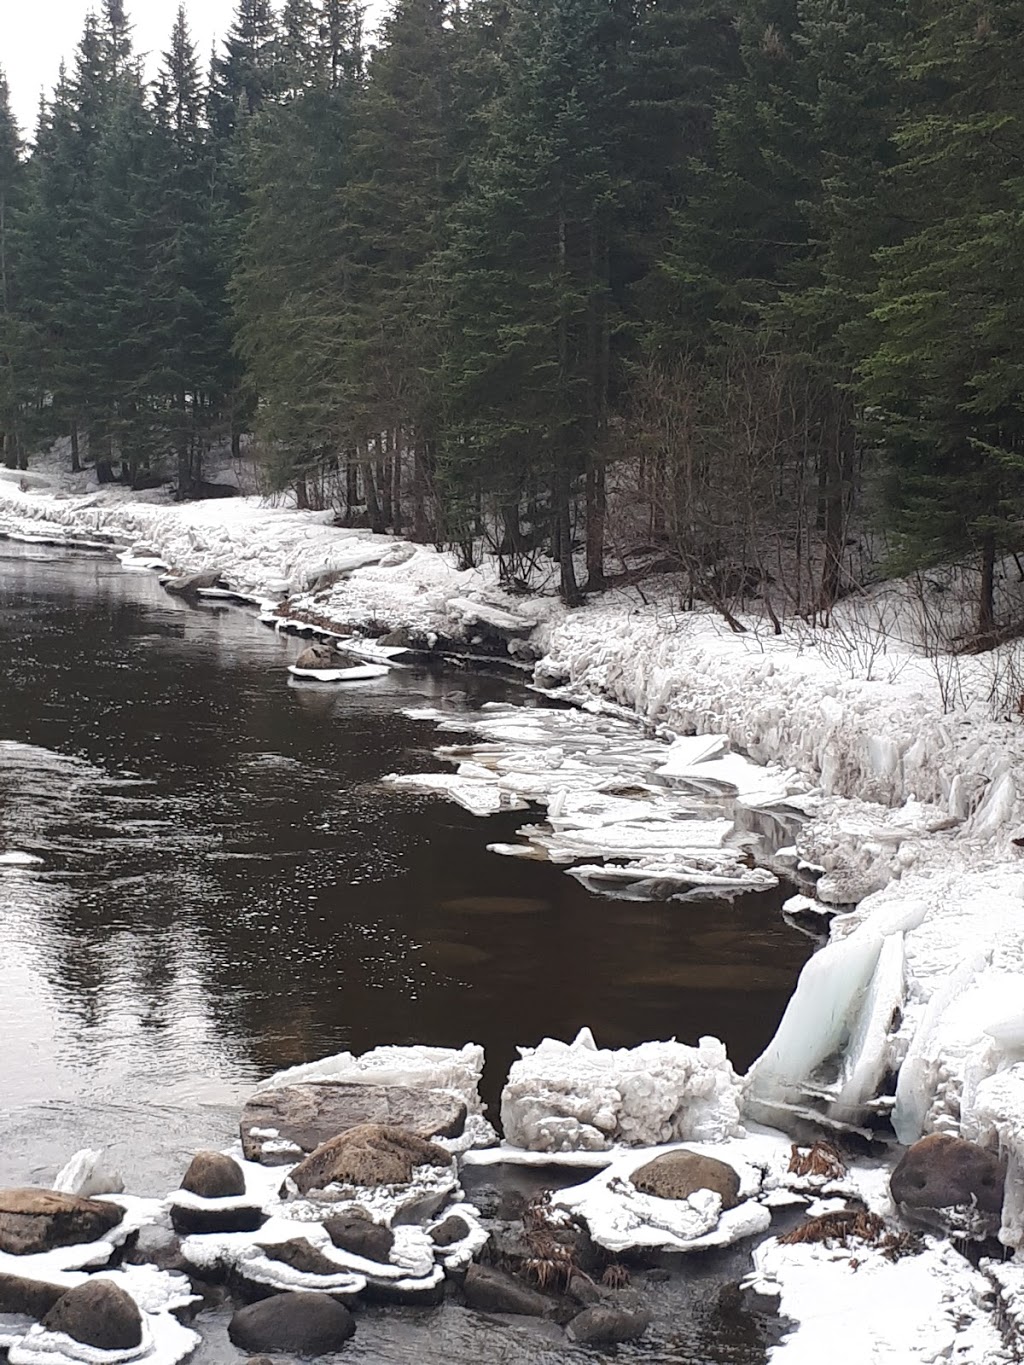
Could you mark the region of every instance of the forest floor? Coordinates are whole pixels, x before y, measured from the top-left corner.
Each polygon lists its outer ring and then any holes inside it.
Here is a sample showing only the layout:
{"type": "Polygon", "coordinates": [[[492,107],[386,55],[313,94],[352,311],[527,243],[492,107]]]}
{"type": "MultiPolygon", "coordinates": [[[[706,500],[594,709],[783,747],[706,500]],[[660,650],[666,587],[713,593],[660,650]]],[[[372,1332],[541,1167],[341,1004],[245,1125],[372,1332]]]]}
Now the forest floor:
{"type": "MultiPolygon", "coordinates": [[[[436,549],[333,525],[333,517],[241,497],[178,506],[158,496],[71,481],[43,465],[26,478],[4,470],[0,481],[0,533],[63,542],[102,541],[124,549],[129,567],[158,559],[177,572],[217,571],[231,589],[340,634],[405,631],[414,645],[485,650],[531,671],[535,683],[562,699],[631,712],[660,737],[716,734],[755,762],[797,769],[806,787],[798,808],[805,818],[790,856],[817,884],[803,905],[831,925],[829,941],[805,971],[773,1043],[749,1074],[747,1095],[758,1117],[784,1125],[798,1111],[816,1114],[822,1123],[857,1126],[888,1114],[901,1143],[935,1132],[956,1134],[997,1149],[1010,1161],[1001,1240],[1019,1253],[1024,1241],[1024,696],[1024,650],[1018,642],[975,656],[944,650],[973,585],[958,573],[884,584],[841,603],[828,628],[791,620],[779,635],[757,613],[743,615],[741,634],[708,608],[684,612],[675,578],[663,573],[565,609],[551,590],[515,596],[501,590],[492,563],[464,571],[436,549]]],[[[856,1359],[923,1361],[932,1346],[885,1327],[889,1301],[893,1323],[907,1318],[903,1288],[913,1273],[901,1259],[884,1289],[872,1290],[875,1316],[856,1359]]],[[[784,1309],[807,1324],[772,1355],[782,1363],[811,1358],[818,1263],[789,1267],[784,1309]]],[[[1024,1267],[1008,1262],[998,1273],[1004,1319],[1013,1320],[1024,1297],[1024,1267]]],[[[1024,585],[1012,560],[1000,569],[999,592],[1003,616],[1024,615],[1024,585]]],[[[963,1340],[949,1360],[1000,1359],[986,1347],[963,1340]]],[[[862,1311],[854,1295],[850,1322],[862,1311]]]]}

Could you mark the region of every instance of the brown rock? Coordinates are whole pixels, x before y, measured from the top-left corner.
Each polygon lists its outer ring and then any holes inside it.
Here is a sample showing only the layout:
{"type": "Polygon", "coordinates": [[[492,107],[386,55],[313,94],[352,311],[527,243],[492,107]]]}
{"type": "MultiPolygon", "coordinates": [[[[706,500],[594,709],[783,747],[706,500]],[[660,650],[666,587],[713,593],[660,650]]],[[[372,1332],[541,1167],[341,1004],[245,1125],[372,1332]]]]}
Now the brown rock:
{"type": "Polygon", "coordinates": [[[42,1321],[42,1326],[54,1332],[61,1332],[82,1343],[107,1351],[128,1351],[142,1343],[142,1324],[140,1312],[134,1300],[119,1286],[106,1279],[96,1278],[66,1292],[55,1304],[42,1321]]]}
{"type": "Polygon", "coordinates": [[[268,1258],[289,1266],[305,1274],[324,1276],[336,1276],[343,1273],[344,1268],[326,1257],[305,1238],[296,1238],[283,1243],[258,1244],[268,1258]]]}
{"type": "Polygon", "coordinates": [[[470,1228],[467,1222],[458,1215],[452,1214],[430,1232],[430,1236],[435,1245],[443,1248],[448,1247],[464,1240],[469,1234],[470,1228]]]}
{"type": "Polygon", "coordinates": [[[451,1154],[407,1129],[368,1123],[350,1129],[320,1146],[291,1172],[291,1179],[302,1194],[334,1184],[367,1187],[409,1184],[415,1167],[426,1165],[448,1167],[452,1161],[451,1154]]]}
{"type": "MultiPolygon", "coordinates": [[[[459,1136],[465,1128],[466,1105],[450,1092],[409,1087],[351,1083],[310,1082],[255,1093],[244,1106],[239,1126],[245,1158],[254,1161],[263,1161],[263,1139],[252,1136],[251,1130],[277,1130],[280,1139],[294,1143],[302,1152],[312,1152],[328,1140],[365,1123],[406,1128],[424,1138],[459,1136]]],[[[277,1164],[269,1153],[265,1164],[277,1164]]]]}
{"type": "Polygon", "coordinates": [[[918,1141],[907,1150],[891,1176],[890,1191],[895,1202],[908,1209],[941,1209],[964,1206],[994,1215],[1001,1214],[1005,1179],[1005,1167],[997,1155],[969,1141],[942,1134],[933,1134],[918,1141]]]}
{"type": "Polygon", "coordinates": [[[87,1199],[50,1190],[31,1188],[16,1188],[0,1191],[0,1250],[16,1255],[28,1255],[60,1247],[96,1241],[122,1221],[124,1215],[121,1207],[110,1202],[87,1199]]]}
{"type": "Polygon", "coordinates": [[[335,1246],[350,1253],[381,1264],[388,1264],[394,1241],[394,1235],[390,1228],[376,1223],[364,1210],[353,1208],[342,1214],[326,1220],[324,1226],[335,1246]]]}
{"type": "Polygon", "coordinates": [[[66,1292],[66,1287],[12,1275],[0,1274],[0,1312],[22,1314],[40,1320],[66,1292]]]}
{"type": "Polygon", "coordinates": [[[642,1192],[666,1199],[683,1200],[698,1190],[710,1190],[721,1197],[723,1211],[736,1207],[739,1202],[740,1179],[734,1168],[722,1161],[681,1149],[661,1155],[635,1171],[631,1177],[631,1183],[642,1192]]]}
{"type": "Polygon", "coordinates": [[[181,1183],[181,1188],[203,1198],[218,1199],[237,1197],[245,1194],[245,1180],[241,1168],[234,1159],[220,1152],[204,1150],[194,1156],[181,1183]]]}
{"type": "Polygon", "coordinates": [[[467,1271],[463,1289],[467,1306],[484,1312],[507,1313],[541,1317],[551,1316],[556,1306],[553,1301],[506,1273],[494,1267],[471,1263],[467,1271]]]}
{"type": "Polygon", "coordinates": [[[355,1332],[355,1323],[350,1312],[328,1295],[317,1292],[286,1292],[238,1309],[232,1318],[229,1327],[229,1337],[234,1344],[247,1351],[279,1351],[315,1357],[337,1351],[355,1332]]]}
{"type": "Polygon", "coordinates": [[[295,666],[304,669],[329,669],[339,667],[338,662],[330,646],[322,643],[313,643],[301,652],[295,660],[295,666]]]}
{"type": "Polygon", "coordinates": [[[614,1306],[602,1305],[591,1305],[569,1322],[566,1330],[571,1339],[582,1344],[597,1346],[636,1340],[645,1333],[651,1322],[651,1314],[643,1310],[631,1311],[614,1306]]]}

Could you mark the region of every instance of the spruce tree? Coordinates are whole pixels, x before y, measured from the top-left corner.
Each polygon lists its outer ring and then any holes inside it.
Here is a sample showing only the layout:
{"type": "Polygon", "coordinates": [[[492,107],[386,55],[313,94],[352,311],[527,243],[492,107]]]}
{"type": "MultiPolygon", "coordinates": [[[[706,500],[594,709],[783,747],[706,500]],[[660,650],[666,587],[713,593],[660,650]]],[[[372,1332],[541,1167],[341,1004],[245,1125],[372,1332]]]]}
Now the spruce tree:
{"type": "Polygon", "coordinates": [[[25,396],[22,373],[25,362],[27,337],[20,311],[18,245],[19,214],[23,207],[25,174],[20,133],[10,107],[9,90],[5,74],[0,69],[0,454],[9,468],[25,467],[22,408],[25,396]]]}
{"type": "Polygon", "coordinates": [[[873,299],[877,338],[864,366],[864,394],[880,411],[888,477],[888,513],[909,565],[972,560],[980,569],[975,629],[982,639],[990,638],[995,625],[994,574],[997,555],[1020,548],[1024,489],[1024,418],[1018,326],[1023,291],[1018,269],[1022,192],[1018,167],[1024,154],[1024,33],[1019,2],[995,0],[982,11],[922,0],[908,72],[908,112],[896,136],[900,156],[893,177],[897,208],[906,227],[902,241],[880,252],[880,279],[873,299]]]}

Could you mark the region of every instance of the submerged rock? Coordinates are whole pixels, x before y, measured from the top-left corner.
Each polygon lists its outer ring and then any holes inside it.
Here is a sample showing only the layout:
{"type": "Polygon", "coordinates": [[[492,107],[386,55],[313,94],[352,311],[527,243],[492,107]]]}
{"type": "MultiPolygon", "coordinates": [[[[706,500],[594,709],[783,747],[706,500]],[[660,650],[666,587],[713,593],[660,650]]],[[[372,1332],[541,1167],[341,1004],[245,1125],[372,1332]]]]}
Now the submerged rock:
{"type": "Polygon", "coordinates": [[[370,1188],[386,1185],[405,1185],[411,1182],[415,1168],[421,1166],[451,1166],[451,1154],[407,1129],[369,1123],[351,1129],[324,1143],[291,1171],[290,1178],[301,1194],[335,1184],[370,1188]]]}
{"type": "Polygon", "coordinates": [[[203,1149],[194,1156],[181,1182],[181,1188],[203,1198],[218,1199],[243,1196],[245,1192],[245,1179],[241,1168],[234,1159],[223,1153],[203,1149]]]}
{"type": "Polygon", "coordinates": [[[469,1266],[463,1287],[466,1303],[472,1308],[486,1312],[508,1313],[540,1317],[550,1317],[557,1307],[552,1300],[504,1272],[491,1266],[483,1266],[474,1263],[469,1266]]]}
{"type": "Polygon", "coordinates": [[[106,1279],[97,1278],[64,1293],[42,1320],[42,1326],[49,1331],[63,1333],[84,1344],[106,1351],[128,1351],[141,1345],[143,1339],[141,1314],[134,1300],[119,1286],[106,1279]]]}
{"type": "Polygon", "coordinates": [[[713,1158],[685,1150],[678,1150],[661,1155],[635,1171],[632,1176],[632,1184],[640,1191],[666,1199],[685,1200],[698,1190],[709,1190],[720,1196],[722,1210],[735,1208],[740,1202],[740,1181],[738,1173],[731,1165],[713,1158]]]}
{"type": "Polygon", "coordinates": [[[38,1188],[15,1188],[0,1191],[0,1250],[15,1255],[30,1255],[56,1248],[97,1241],[121,1222],[124,1215],[121,1206],[38,1188]]]}
{"type": "Polygon", "coordinates": [[[356,1331],[353,1314],[326,1294],[297,1291],[277,1295],[239,1309],[234,1313],[229,1326],[229,1337],[236,1346],[248,1351],[283,1351],[302,1355],[319,1356],[338,1350],[356,1331]]]}
{"type": "Polygon", "coordinates": [[[448,1091],[396,1085],[312,1081],[258,1092],[246,1102],[239,1125],[245,1159],[277,1165],[282,1146],[291,1145],[292,1151],[311,1152],[342,1133],[369,1123],[409,1129],[423,1138],[460,1136],[466,1127],[467,1105],[460,1097],[448,1091]]]}
{"type": "Polygon", "coordinates": [[[585,1309],[571,1320],[567,1327],[567,1332],[571,1339],[586,1345],[604,1345],[633,1341],[643,1336],[651,1322],[651,1314],[644,1310],[628,1310],[608,1305],[596,1304],[585,1309]]]}

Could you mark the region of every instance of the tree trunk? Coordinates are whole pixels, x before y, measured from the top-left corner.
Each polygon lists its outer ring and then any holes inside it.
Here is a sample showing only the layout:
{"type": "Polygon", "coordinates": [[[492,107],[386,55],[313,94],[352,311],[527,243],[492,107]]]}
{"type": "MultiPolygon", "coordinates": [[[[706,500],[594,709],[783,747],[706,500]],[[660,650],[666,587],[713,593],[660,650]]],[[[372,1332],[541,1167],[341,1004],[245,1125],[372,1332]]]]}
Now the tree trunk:
{"type": "Polygon", "coordinates": [[[977,629],[980,637],[990,636],[995,629],[994,592],[996,552],[995,537],[990,534],[983,537],[982,544],[981,575],[978,609],[977,629]]]}
{"type": "Polygon", "coordinates": [[[387,448],[390,453],[390,460],[392,471],[392,512],[391,523],[394,534],[398,536],[402,534],[404,525],[402,495],[402,452],[399,431],[387,432],[387,448]]]}
{"type": "Polygon", "coordinates": [[[376,486],[379,491],[381,515],[383,523],[382,530],[386,531],[391,524],[392,519],[391,498],[391,473],[389,460],[385,458],[383,439],[382,433],[378,432],[375,436],[374,441],[376,460],[374,475],[376,486]]]}
{"type": "Polygon", "coordinates": [[[855,454],[854,427],[848,401],[842,398],[835,417],[836,429],[825,453],[819,488],[821,501],[823,540],[823,565],[817,607],[826,625],[840,591],[843,560],[855,454]]]}
{"type": "Polygon", "coordinates": [[[582,599],[576,579],[573,552],[568,485],[564,471],[559,470],[556,475],[553,493],[556,551],[560,572],[560,595],[566,606],[578,606],[582,599]]]}
{"type": "Polygon", "coordinates": [[[77,473],[83,472],[80,461],[79,434],[77,421],[73,420],[70,427],[71,461],[71,473],[77,473]]]}
{"type": "Polygon", "coordinates": [[[586,593],[602,591],[605,586],[604,563],[604,539],[606,516],[606,490],[604,461],[595,459],[588,469],[586,479],[586,550],[587,574],[586,593]]]}
{"type": "Polygon", "coordinates": [[[310,501],[308,487],[306,479],[304,475],[296,478],[294,486],[296,498],[296,505],[299,510],[309,510],[310,506],[310,501]]]}
{"type": "Polygon", "coordinates": [[[369,453],[367,448],[362,466],[362,474],[367,506],[370,519],[371,530],[377,534],[383,534],[386,529],[386,524],[383,518],[374,478],[374,469],[369,459],[369,453]]]}
{"type": "Polygon", "coordinates": [[[417,433],[414,440],[413,455],[413,524],[412,539],[418,543],[427,543],[431,538],[427,509],[428,484],[427,471],[427,454],[426,443],[421,433],[417,433]]]}

